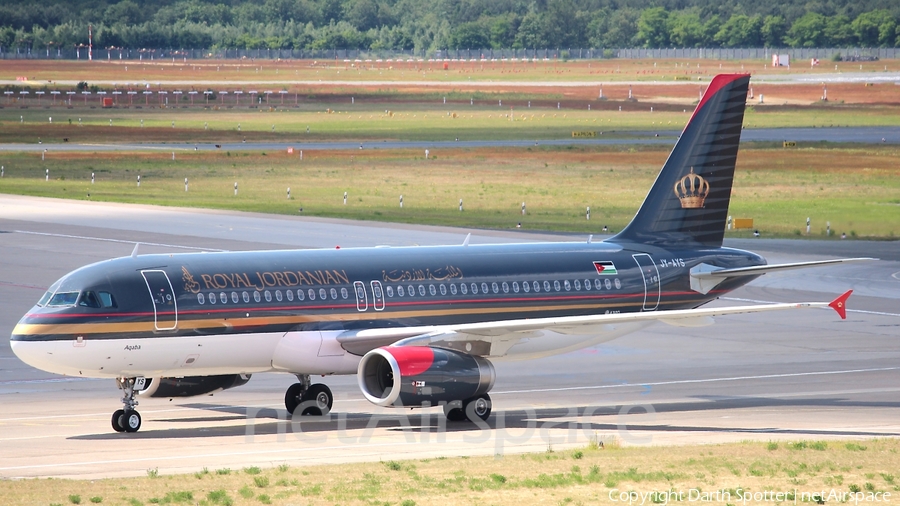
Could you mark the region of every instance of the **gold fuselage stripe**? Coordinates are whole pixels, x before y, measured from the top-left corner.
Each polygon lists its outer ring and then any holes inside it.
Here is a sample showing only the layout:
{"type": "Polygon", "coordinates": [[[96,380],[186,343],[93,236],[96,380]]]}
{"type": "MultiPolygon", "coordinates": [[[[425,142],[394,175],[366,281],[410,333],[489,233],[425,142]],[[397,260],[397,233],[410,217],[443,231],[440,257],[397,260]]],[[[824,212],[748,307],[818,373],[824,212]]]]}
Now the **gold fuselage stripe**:
{"type": "MultiPolygon", "coordinates": [[[[335,314],[303,314],[279,316],[261,316],[201,319],[180,319],[173,331],[249,327],[257,328],[272,325],[285,325],[318,322],[397,319],[465,315],[553,311],[565,311],[608,308],[613,307],[620,308],[634,306],[641,307],[642,301],[631,303],[553,305],[533,306],[493,307],[400,311],[364,311],[335,314]]],[[[78,335],[156,332],[155,323],[151,320],[140,322],[103,323],[17,324],[13,331],[13,335],[78,335]]],[[[679,301],[660,301],[660,305],[687,302],[679,299],[679,301]]],[[[160,319],[159,324],[172,323],[171,319],[160,319]]]]}

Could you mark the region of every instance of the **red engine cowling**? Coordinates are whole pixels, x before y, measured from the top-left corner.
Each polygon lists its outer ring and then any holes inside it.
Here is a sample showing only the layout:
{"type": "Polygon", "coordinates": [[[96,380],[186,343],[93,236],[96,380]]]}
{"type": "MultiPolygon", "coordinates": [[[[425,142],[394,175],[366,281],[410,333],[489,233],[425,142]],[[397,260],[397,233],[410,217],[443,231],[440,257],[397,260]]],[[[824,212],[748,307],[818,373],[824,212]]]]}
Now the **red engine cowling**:
{"type": "Polygon", "coordinates": [[[367,400],[379,406],[414,407],[426,405],[435,406],[443,402],[462,401],[488,392],[493,386],[496,374],[493,365],[485,358],[441,348],[412,346],[408,347],[383,347],[368,352],[361,360],[358,369],[358,381],[360,388],[367,400]]]}

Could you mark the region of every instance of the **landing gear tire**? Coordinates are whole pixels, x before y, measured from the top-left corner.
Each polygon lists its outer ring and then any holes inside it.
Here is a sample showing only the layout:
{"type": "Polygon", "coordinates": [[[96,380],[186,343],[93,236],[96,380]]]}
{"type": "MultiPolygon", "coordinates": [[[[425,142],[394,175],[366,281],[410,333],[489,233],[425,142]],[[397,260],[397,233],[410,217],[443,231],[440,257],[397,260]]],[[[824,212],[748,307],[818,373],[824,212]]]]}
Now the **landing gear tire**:
{"type": "Polygon", "coordinates": [[[301,397],[301,416],[323,416],[329,413],[333,404],[333,395],[329,387],[323,384],[312,384],[301,397]]]}
{"type": "Polygon", "coordinates": [[[288,388],[285,395],[285,406],[289,414],[292,414],[301,403],[301,397],[304,392],[304,385],[301,383],[295,383],[288,388]]]}
{"type": "Polygon", "coordinates": [[[125,432],[125,427],[121,422],[123,421],[122,418],[124,414],[124,410],[120,409],[115,411],[112,416],[111,421],[112,428],[117,432],[125,432]]]}
{"type": "Polygon", "coordinates": [[[141,418],[140,414],[136,411],[125,411],[123,415],[119,419],[121,424],[124,428],[124,432],[132,433],[136,432],[140,429],[141,425],[141,418]]]}
{"type": "Polygon", "coordinates": [[[448,421],[453,422],[462,422],[467,420],[465,412],[463,408],[463,403],[460,401],[454,401],[444,405],[443,408],[444,414],[448,421]]]}
{"type": "Polygon", "coordinates": [[[484,394],[462,401],[455,401],[448,403],[443,406],[443,410],[446,417],[450,422],[461,422],[468,421],[475,422],[477,418],[486,421],[491,413],[492,405],[491,400],[488,394],[484,394]]]}
{"type": "Polygon", "coordinates": [[[476,418],[486,421],[490,416],[492,408],[492,403],[488,394],[482,394],[482,395],[469,399],[464,404],[465,417],[475,423],[476,418]]]}
{"type": "Polygon", "coordinates": [[[300,416],[320,416],[327,415],[330,411],[333,405],[333,395],[329,387],[323,384],[317,384],[309,385],[307,389],[303,383],[295,383],[288,388],[285,395],[285,407],[289,413],[294,414],[298,407],[301,408],[300,416]]]}

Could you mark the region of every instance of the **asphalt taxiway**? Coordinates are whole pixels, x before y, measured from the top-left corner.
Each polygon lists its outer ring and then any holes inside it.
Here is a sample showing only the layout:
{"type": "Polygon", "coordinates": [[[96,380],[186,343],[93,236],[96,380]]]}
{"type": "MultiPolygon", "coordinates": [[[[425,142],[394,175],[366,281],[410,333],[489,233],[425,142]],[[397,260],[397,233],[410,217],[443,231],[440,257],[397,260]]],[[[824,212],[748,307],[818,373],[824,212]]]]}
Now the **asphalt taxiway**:
{"type": "MultiPolygon", "coordinates": [[[[900,245],[895,242],[760,240],[729,241],[730,245],[761,252],[773,263],[842,256],[877,256],[884,260],[767,275],[713,304],[746,304],[751,302],[826,301],[852,287],[848,319],[842,322],[832,311],[815,309],[717,318],[717,324],[706,328],[677,328],[659,324],[600,346],[541,360],[497,364],[498,379],[492,394],[495,410],[486,427],[447,425],[438,411],[399,411],[372,407],[359,393],[355,377],[324,378],[337,397],[330,420],[293,422],[283,409],[283,393],[294,378],[273,374],[256,375],[243,387],[204,397],[181,399],[140,399],[144,427],[136,434],[114,434],[108,421],[121,396],[112,381],[60,377],[27,367],[11,353],[7,338],[0,339],[0,478],[31,476],[100,477],[142,475],[150,468],[166,473],[287,463],[293,466],[335,462],[461,455],[489,455],[582,446],[592,438],[615,439],[624,444],[677,444],[756,440],[900,437],[900,245]]],[[[140,253],[199,250],[235,250],[461,243],[470,231],[473,243],[548,240],[585,240],[581,237],[383,224],[7,196],[0,196],[0,330],[6,335],[53,281],[72,269],[91,262],[130,254],[137,240],[140,253]]]]}

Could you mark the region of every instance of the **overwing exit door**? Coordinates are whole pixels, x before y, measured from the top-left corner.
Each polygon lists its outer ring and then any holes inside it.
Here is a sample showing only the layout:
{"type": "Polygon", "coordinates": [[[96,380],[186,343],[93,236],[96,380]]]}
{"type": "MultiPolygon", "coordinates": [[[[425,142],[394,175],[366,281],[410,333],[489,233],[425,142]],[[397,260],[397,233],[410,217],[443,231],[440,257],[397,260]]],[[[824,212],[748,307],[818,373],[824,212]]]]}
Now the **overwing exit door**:
{"type": "Polygon", "coordinates": [[[156,330],[171,330],[176,328],[177,324],[177,304],[173,288],[165,272],[161,270],[146,270],[140,272],[144,278],[153,302],[156,330]]]}
{"type": "Polygon", "coordinates": [[[642,254],[634,254],[633,257],[640,268],[643,279],[645,291],[643,306],[643,310],[650,311],[657,309],[660,298],[660,276],[656,264],[648,254],[640,253],[642,254]]]}

